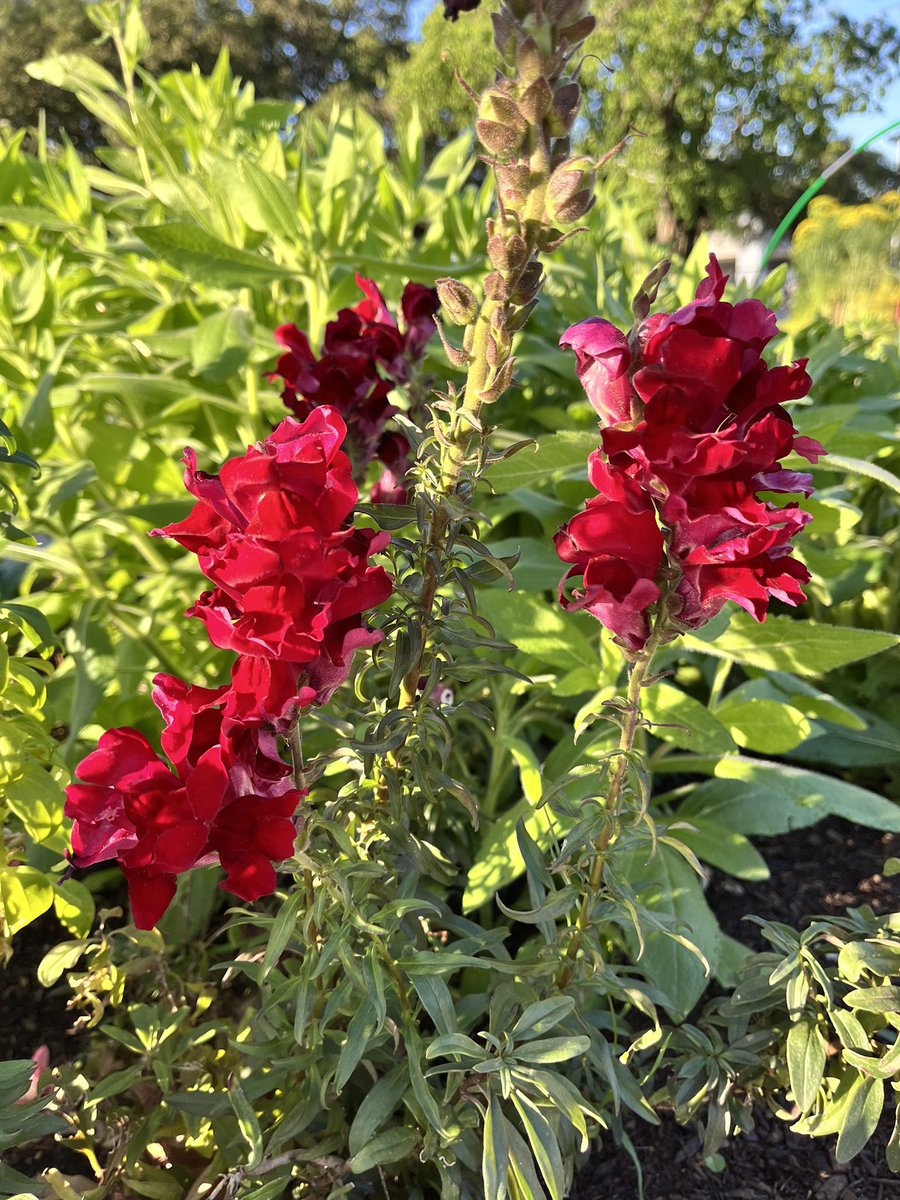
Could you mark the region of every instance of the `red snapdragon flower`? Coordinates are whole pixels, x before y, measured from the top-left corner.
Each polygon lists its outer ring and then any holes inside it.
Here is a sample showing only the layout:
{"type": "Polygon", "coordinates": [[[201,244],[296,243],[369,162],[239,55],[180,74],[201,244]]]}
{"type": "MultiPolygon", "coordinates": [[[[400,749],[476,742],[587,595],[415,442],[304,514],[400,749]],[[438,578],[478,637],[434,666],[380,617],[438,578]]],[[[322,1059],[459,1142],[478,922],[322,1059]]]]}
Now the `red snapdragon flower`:
{"type": "Polygon", "coordinates": [[[420,358],[435,329],[434,317],[439,307],[436,290],[416,283],[407,283],[400,301],[404,324],[401,331],[376,284],[358,274],[355,278],[365,297],[353,307],[340,310],[335,319],[327,324],[320,354],[316,357],[305,334],[291,323],[277,328],[274,338],[286,348],[270,378],[281,378],[284,382],[283,403],[299,418],[306,418],[316,406],[329,405],[341,413],[349,429],[349,452],[358,476],[376,459],[383,461],[392,478],[382,482],[387,493],[393,489],[398,464],[410,449],[403,438],[403,456],[396,455],[397,434],[386,431],[387,421],[397,412],[386,399],[395,386],[408,382],[412,365],[420,358]]]}
{"type": "Polygon", "coordinates": [[[127,728],[109,730],[101,736],[97,748],[76,767],[76,781],[68,786],[65,813],[73,821],[71,862],[78,868],[109,859],[117,860],[127,880],[136,926],[150,929],[161,917],[175,893],[177,875],[195,867],[218,862],[227,873],[220,887],[250,901],[272,891],[276,880],[273,862],[292,855],[295,830],[292,818],[304,793],[294,787],[289,767],[279,757],[274,735],[246,728],[227,733],[220,704],[227,690],[193,687],[168,675],[155,677],[153,697],[167,724],[162,743],[175,769],[174,773],[139,731],[127,728]]]}
{"type": "MultiPolygon", "coordinates": [[[[814,440],[797,436],[785,403],[804,397],[812,386],[803,360],[784,367],[768,367],[761,353],[777,331],[775,315],[757,299],[733,305],[722,300],[726,279],[713,256],[693,301],[671,314],[654,314],[638,324],[629,337],[601,318],[592,318],[566,331],[560,343],[576,350],[578,375],[600,419],[602,444],[611,474],[602,475],[602,505],[611,494],[610,477],[623,476],[650,502],[665,534],[666,567],[673,591],[669,612],[680,628],[697,628],[715,615],[727,600],[734,600],[760,621],[765,617],[771,597],[793,605],[805,599],[801,586],[810,575],[790,554],[792,538],[810,518],[793,502],[780,507],[759,498],[761,492],[811,493],[811,476],[783,469],[779,461],[794,450],[814,463],[825,450],[814,440]]],[[[639,649],[648,635],[644,610],[631,603],[627,621],[620,612],[611,624],[608,605],[592,600],[587,580],[606,570],[606,540],[581,535],[578,558],[560,556],[575,565],[565,578],[584,572],[585,590],[577,605],[593,612],[632,649],[639,649]]],[[[635,536],[630,553],[638,579],[655,551],[657,539],[635,536]]],[[[569,530],[584,527],[581,513],[558,535],[557,544],[571,553],[569,530]]]]}
{"type": "Polygon", "coordinates": [[[153,532],[171,537],[196,554],[202,571],[213,584],[187,613],[203,621],[212,643],[243,656],[234,668],[231,695],[224,701],[227,716],[243,722],[271,722],[282,728],[298,706],[314,701],[323,704],[348,674],[353,651],[380,641],[381,634],[365,625],[364,613],[382,603],[393,589],[386,572],[368,561],[389,542],[389,534],[347,526],[359,494],[341,446],[347,429],[337,412],[324,406],[313,410],[303,423],[287,417],[262,444],[227,462],[217,477],[197,470],[193,452],[186,451],[186,485],[198,501],[186,520],[153,532]]]}

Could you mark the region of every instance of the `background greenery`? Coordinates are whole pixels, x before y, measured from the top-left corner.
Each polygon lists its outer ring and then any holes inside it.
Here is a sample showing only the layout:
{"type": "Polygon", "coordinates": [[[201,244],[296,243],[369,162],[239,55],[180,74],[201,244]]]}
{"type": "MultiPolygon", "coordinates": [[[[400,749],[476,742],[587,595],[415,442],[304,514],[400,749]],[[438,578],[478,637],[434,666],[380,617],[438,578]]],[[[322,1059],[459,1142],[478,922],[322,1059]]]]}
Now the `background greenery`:
{"type": "MultiPolygon", "coordinates": [[[[359,1056],[342,1058],[343,1101],[325,1123],[288,1121],[274,1083],[253,1069],[273,1053],[250,1035],[258,1002],[268,1014],[264,1035],[299,1047],[287,1068],[305,1080],[316,1045],[340,1048],[370,977],[350,976],[312,1035],[302,997],[313,984],[300,935],[260,905],[237,948],[212,937],[221,908],[206,871],[184,886],[161,935],[94,927],[94,900],[109,904],[113,873],[101,870],[54,887],[65,841],[61,786],[104,727],[128,724],[158,736],[147,684],[156,669],[218,683],[224,664],[181,616],[202,584],[192,559],[146,533],[188,511],[178,460],[189,443],[208,470],[265,433],[285,412],[266,373],[275,362],[274,327],[292,320],[318,340],[329,317],[357,297],[353,271],[375,276],[394,305],[406,281],[479,275],[484,258],[483,225],[491,197],[465,133],[433,151],[427,115],[411,104],[389,133],[361,106],[301,109],[293,100],[259,99],[221,53],[210,73],[138,70],[149,48],[136,22],[113,47],[125,62],[124,84],[93,59],[69,50],[29,68],[33,77],[75,96],[105,136],[84,155],[46,129],[7,131],[0,139],[0,381],[7,544],[2,570],[0,796],[5,827],[0,872],[4,943],[52,905],[71,937],[41,965],[44,984],[68,972],[77,1003],[123,1052],[110,1073],[94,1049],[85,1074],[65,1077],[72,1096],[91,1088],[79,1133],[89,1159],[115,1121],[126,1121],[131,1145],[120,1169],[139,1194],[179,1197],[197,1161],[164,1173],[142,1153],[153,1139],[185,1138],[210,1170],[230,1165],[225,1146],[239,1145],[248,1165],[298,1140],[309,1156],[348,1152],[362,1181],[418,1144],[406,1125],[381,1129],[364,1098],[372,1081],[353,1074],[364,1049],[386,1070],[392,1054],[387,1036],[357,1027],[359,1056]],[[185,1004],[151,1003],[138,989],[149,968],[186,980],[185,1004]],[[271,989],[244,1007],[209,983],[212,966],[271,989]],[[278,997],[297,996],[292,1028],[279,1028],[278,997]],[[150,1112],[139,1100],[148,1081],[168,1099],[150,1112]]],[[[672,825],[701,862],[749,880],[769,871],[752,838],[810,824],[833,812],[877,829],[900,830],[900,736],[895,647],[897,640],[900,361],[890,323],[828,324],[834,312],[824,304],[794,311],[774,357],[810,356],[814,398],[793,410],[799,429],[828,445],[811,508],[817,518],[800,551],[813,572],[808,613],[775,612],[763,627],[735,612],[665,652],[670,678],[646,696],[653,810],[663,830],[672,825]]],[[[551,536],[587,495],[583,461],[596,444],[595,417],[556,342],[566,326],[596,311],[627,327],[632,294],[663,251],[646,236],[647,213],[613,177],[604,183],[584,233],[552,259],[541,304],[517,348],[519,387],[491,412],[497,447],[531,436],[540,444],[490,468],[483,532],[497,556],[521,552],[513,592],[484,588],[478,607],[513,648],[503,657],[532,683],[498,677],[463,691],[449,774],[477,796],[482,825],[474,831],[464,808],[435,802],[426,815],[433,835],[458,866],[458,933],[501,957],[496,900],[518,912],[537,907],[519,822],[542,851],[566,843],[615,733],[591,718],[620,685],[621,659],[590,618],[564,615],[551,600],[560,572],[551,536]],[[485,686],[498,726],[490,739],[478,709],[485,686]]],[[[610,988],[638,1022],[658,1003],[677,1021],[693,1010],[708,980],[702,960],[671,935],[686,926],[717,979],[731,984],[748,952],[721,933],[694,869],[665,841],[650,862],[638,842],[621,887],[656,919],[636,971],[634,934],[610,929],[610,988]]],[[[653,1119],[640,1087],[650,1067],[624,1068],[619,1032],[602,1028],[616,1052],[590,1066],[606,1124],[620,1127],[622,1105],[653,1119]]],[[[663,307],[688,301],[706,263],[702,235],[660,296],[663,307]]],[[[351,718],[338,699],[333,723],[311,732],[313,751],[346,753],[351,718]]],[[[444,1035],[445,990],[416,976],[419,1000],[444,1035]]],[[[844,1060],[827,1068],[844,1098],[866,1074],[844,1060]]],[[[498,991],[492,1028],[509,1027],[512,1000],[498,991]]],[[[783,304],[783,271],[758,292],[773,307],[783,304]]],[[[428,364],[437,380],[453,376],[435,339],[428,364]]],[[[315,1111],[314,1083],[305,1082],[301,1111],[315,1111]]],[[[341,761],[322,786],[340,794],[341,761]]],[[[878,985],[852,962],[846,977],[878,985]]],[[[576,1104],[569,1139],[586,1118],[576,1104]]],[[[345,970],[336,944],[328,970],[345,970]]],[[[432,1091],[417,1077],[419,1106],[432,1091]]],[[[0,1175],[10,1195],[22,1181],[0,1175]]]]}

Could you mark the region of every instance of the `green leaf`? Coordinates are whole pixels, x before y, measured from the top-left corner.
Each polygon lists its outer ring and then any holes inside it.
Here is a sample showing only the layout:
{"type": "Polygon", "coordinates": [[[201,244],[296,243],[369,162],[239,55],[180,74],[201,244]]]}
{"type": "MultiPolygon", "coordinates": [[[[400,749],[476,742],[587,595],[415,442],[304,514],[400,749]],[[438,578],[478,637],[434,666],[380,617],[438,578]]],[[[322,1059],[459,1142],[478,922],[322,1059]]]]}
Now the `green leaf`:
{"type": "Polygon", "coordinates": [[[351,1171],[358,1176],[377,1166],[401,1161],[412,1155],[418,1140],[415,1132],[409,1128],[395,1127],[377,1135],[353,1156],[349,1164],[351,1171]]]}
{"type": "Polygon", "coordinates": [[[65,971],[76,964],[84,953],[87,947],[84,941],[66,941],[55,946],[44,955],[37,969],[37,977],[42,986],[49,987],[57,981],[65,971]]]}
{"type": "Polygon", "coordinates": [[[506,1134],[506,1121],[496,1095],[492,1092],[490,1096],[484,1120],[484,1135],[482,1157],[482,1176],[484,1188],[484,1196],[497,1200],[505,1200],[507,1195],[508,1149],[508,1142],[506,1134]]]}
{"type": "Polygon", "coordinates": [[[879,985],[879,986],[855,988],[848,992],[844,998],[844,1003],[849,1007],[856,1010],[875,1013],[888,1013],[900,1015],[900,987],[891,985],[879,985]]]}
{"type": "Polygon", "coordinates": [[[492,899],[498,890],[525,873],[525,862],[518,844],[516,830],[520,821],[524,821],[525,828],[538,845],[544,848],[549,845],[554,826],[549,805],[535,810],[527,799],[523,799],[502,817],[486,827],[474,861],[470,869],[462,904],[464,912],[472,911],[492,899]]]}
{"type": "Polygon", "coordinates": [[[590,1039],[584,1036],[573,1035],[560,1037],[542,1039],[526,1042],[516,1047],[514,1054],[517,1060],[532,1064],[542,1064],[568,1061],[586,1053],[590,1046],[590,1039]]]}
{"type": "Polygon", "coordinates": [[[732,756],[715,764],[716,779],[699,785],[678,810],[678,819],[693,822],[695,817],[722,825],[743,834],[772,836],[812,825],[826,816],[839,816],[865,826],[885,831],[900,832],[900,806],[867,790],[826,775],[767,760],[732,756]]]}
{"type": "Polygon", "coordinates": [[[408,1073],[402,1064],[395,1067],[378,1081],[365,1095],[356,1112],[348,1134],[348,1146],[351,1157],[358,1155],[371,1143],[373,1136],[383,1123],[390,1118],[409,1085],[408,1073]]]}
{"type": "Polygon", "coordinates": [[[83,884],[74,879],[67,879],[57,885],[54,894],[54,907],[57,917],[70,933],[79,938],[84,938],[90,933],[95,913],[95,904],[93,896],[83,884]]]}
{"type": "Polygon", "coordinates": [[[152,251],[192,281],[211,287],[228,288],[250,287],[276,279],[292,277],[293,272],[259,255],[228,245],[198,226],[188,222],[173,222],[164,225],[135,227],[133,231],[152,251]]]}
{"type": "Polygon", "coordinates": [[[197,325],[191,339],[191,359],[195,372],[212,382],[223,382],[237,374],[247,361],[252,343],[252,326],[251,315],[244,309],[233,307],[207,317],[197,325]]]}
{"type": "Polygon", "coordinates": [[[770,872],[762,856],[745,836],[723,825],[700,816],[695,816],[691,822],[694,828],[686,828],[679,825],[673,832],[703,861],[740,879],[751,881],[761,881],[770,877],[770,872]]]}
{"type": "MultiPolygon", "coordinates": [[[[560,673],[597,663],[599,668],[599,650],[584,633],[576,614],[567,614],[541,597],[520,593],[507,594],[498,590],[484,592],[479,598],[479,612],[489,620],[500,636],[515,644],[524,653],[530,655],[560,673]]],[[[588,618],[587,628],[592,628],[588,618]]]]}
{"type": "Polygon", "coordinates": [[[542,1034],[553,1028],[572,1012],[575,1006],[575,1000],[569,996],[556,996],[530,1005],[525,1009],[509,1034],[514,1040],[542,1034]]]}
{"type": "Polygon", "coordinates": [[[835,1158],[838,1163],[847,1163],[862,1150],[876,1129],[884,1104],[885,1091],[883,1082],[876,1078],[860,1078],[854,1090],[842,1124],[835,1150],[835,1158]]]}
{"type": "MultiPolygon", "coordinates": [[[[717,967],[721,943],[721,931],[707,902],[697,875],[680,854],[668,846],[660,845],[655,856],[648,863],[637,851],[622,855],[617,866],[632,886],[639,891],[641,903],[650,911],[666,915],[673,923],[673,928],[700,950],[713,973],[717,967]]],[[[706,986],[708,975],[703,963],[694,952],[660,930],[645,930],[644,952],[639,961],[643,971],[667,998],[674,1016],[682,1018],[693,1008],[706,986]]]]}
{"type": "Polygon", "coordinates": [[[249,1150],[249,1156],[244,1164],[247,1170],[254,1170],[263,1160],[263,1140],[259,1121],[249,1100],[240,1085],[233,1081],[228,1090],[229,1100],[236,1116],[240,1132],[249,1150]]]}
{"type": "Polygon", "coordinates": [[[295,931],[299,915],[306,902],[305,892],[297,890],[287,900],[278,912],[271,929],[259,975],[258,982],[262,983],[279,960],[295,931]]]}
{"type": "Polygon", "coordinates": [[[375,1008],[371,1000],[367,998],[362,1000],[349,1023],[345,1040],[341,1048],[335,1075],[335,1087],[339,1093],[348,1081],[362,1058],[373,1035],[377,1024],[375,1008]]]}
{"type": "Polygon", "coordinates": [[[39,380],[36,390],[24,409],[20,422],[23,437],[27,444],[27,449],[39,456],[51,446],[55,436],[54,416],[50,398],[56,379],[73,339],[68,337],[59,347],[39,380]]]}
{"type": "Polygon", "coordinates": [[[539,444],[523,448],[511,457],[496,463],[489,468],[486,477],[496,492],[509,492],[521,487],[541,486],[554,477],[574,472],[587,476],[587,460],[589,455],[599,447],[600,440],[597,432],[577,432],[564,431],[541,436],[539,444]]]}
{"type": "Polygon", "coordinates": [[[651,732],[656,738],[697,754],[725,754],[733,752],[738,748],[717,714],[713,715],[705,706],[675,686],[664,682],[646,689],[641,701],[642,716],[654,724],[651,732]]]}
{"type": "Polygon", "coordinates": [[[812,725],[804,713],[783,701],[753,696],[743,696],[739,687],[716,708],[716,717],[727,728],[733,739],[740,747],[762,753],[775,754],[786,753],[803,743],[812,732],[812,725]]]}
{"type": "Polygon", "coordinates": [[[74,53],[62,53],[48,56],[42,59],[26,64],[25,70],[33,78],[70,91],[74,91],[85,86],[114,94],[119,94],[120,88],[115,78],[108,71],[86,55],[74,53]]]}
{"type": "Polygon", "coordinates": [[[41,871],[29,866],[0,867],[0,905],[11,935],[15,934],[47,911],[53,903],[53,885],[41,871]]]}
{"type": "Polygon", "coordinates": [[[563,1200],[565,1185],[565,1171],[559,1145],[555,1134],[545,1116],[530,1098],[513,1090],[511,1097],[524,1127],[535,1160],[546,1183],[551,1200],[563,1200]]]}
{"type": "Polygon", "coordinates": [[[826,1060],[826,1042],[814,1018],[804,1018],[791,1025],[786,1038],[786,1053],[791,1087],[796,1101],[802,1111],[807,1112],[814,1103],[823,1078],[826,1060]]]}
{"type": "Polygon", "coordinates": [[[711,625],[682,639],[684,647],[766,670],[785,671],[807,676],[821,675],[838,667],[872,656],[897,645],[900,639],[897,635],[870,630],[820,624],[809,620],[798,620],[785,616],[771,616],[762,624],[758,624],[745,612],[732,613],[724,633],[711,625]]]}

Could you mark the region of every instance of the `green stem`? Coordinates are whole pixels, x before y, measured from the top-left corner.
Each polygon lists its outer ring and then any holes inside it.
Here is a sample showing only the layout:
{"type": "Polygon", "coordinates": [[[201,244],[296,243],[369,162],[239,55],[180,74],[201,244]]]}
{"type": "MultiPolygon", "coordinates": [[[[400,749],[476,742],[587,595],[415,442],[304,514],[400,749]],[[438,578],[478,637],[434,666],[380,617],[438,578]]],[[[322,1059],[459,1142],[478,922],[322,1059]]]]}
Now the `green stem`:
{"type": "Polygon", "coordinates": [[[607,819],[594,844],[594,853],[588,885],[585,891],[573,934],[569,942],[565,959],[557,978],[557,986],[562,990],[572,978],[575,960],[579,952],[602,882],[608,847],[617,831],[618,810],[621,791],[627,775],[629,755],[634,745],[635,737],[641,719],[640,692],[649,673],[653,657],[659,645],[658,637],[654,634],[650,638],[641,654],[631,666],[626,701],[626,714],[621,727],[614,770],[611,777],[606,801],[607,819]]]}
{"type": "Polygon", "coordinates": [[[112,38],[119,61],[130,119],[135,137],[135,146],[142,177],[144,184],[148,190],[152,190],[152,178],[147,155],[143,145],[137,113],[136,93],[134,86],[133,72],[129,65],[123,39],[119,30],[112,34],[112,38]]]}

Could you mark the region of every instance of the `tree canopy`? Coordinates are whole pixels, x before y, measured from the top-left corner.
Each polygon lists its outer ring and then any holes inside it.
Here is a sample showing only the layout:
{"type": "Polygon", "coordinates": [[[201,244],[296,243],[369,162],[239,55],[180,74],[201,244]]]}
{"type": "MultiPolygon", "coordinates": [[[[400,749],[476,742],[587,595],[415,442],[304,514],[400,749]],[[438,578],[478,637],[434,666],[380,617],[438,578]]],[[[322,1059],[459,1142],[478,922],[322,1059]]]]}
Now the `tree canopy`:
{"type": "MultiPolygon", "coordinates": [[[[371,97],[391,61],[404,53],[408,0],[335,0],[328,4],[310,0],[145,0],[140,8],[151,39],[142,62],[155,77],[170,69],[187,69],[196,62],[204,73],[211,71],[220,50],[227,47],[235,74],[254,84],[265,97],[314,101],[334,86],[371,97]]],[[[97,30],[88,17],[86,0],[0,0],[0,118],[15,127],[34,126],[41,108],[46,111],[48,132],[56,136],[64,128],[75,144],[90,147],[101,138],[97,125],[70,93],[27,78],[25,64],[53,53],[85,52],[114,73],[117,69],[115,49],[108,43],[98,45],[97,30]]]]}
{"type": "MultiPolygon", "coordinates": [[[[900,33],[883,18],[858,21],[827,11],[811,0],[656,0],[615,0],[596,7],[598,27],[589,41],[580,80],[588,91],[585,136],[589,149],[601,153],[628,137],[628,149],[606,169],[624,173],[655,196],[660,238],[688,243],[699,229],[748,211],[771,224],[838,151],[837,118],[870,107],[896,72],[900,33]]],[[[392,65],[387,101],[400,118],[416,103],[428,134],[447,137],[466,121],[468,100],[453,80],[453,61],[476,90],[490,81],[490,14],[482,9],[447,27],[436,9],[425,21],[422,40],[406,61],[392,65]],[[450,49],[452,61],[441,62],[441,48],[450,49]]],[[[891,183],[890,172],[872,155],[841,180],[843,199],[861,198],[891,183]]]]}

